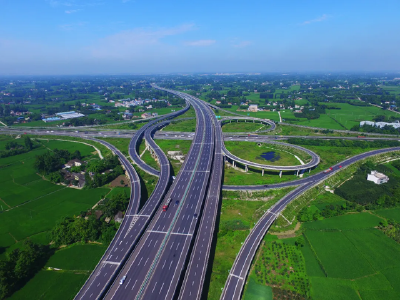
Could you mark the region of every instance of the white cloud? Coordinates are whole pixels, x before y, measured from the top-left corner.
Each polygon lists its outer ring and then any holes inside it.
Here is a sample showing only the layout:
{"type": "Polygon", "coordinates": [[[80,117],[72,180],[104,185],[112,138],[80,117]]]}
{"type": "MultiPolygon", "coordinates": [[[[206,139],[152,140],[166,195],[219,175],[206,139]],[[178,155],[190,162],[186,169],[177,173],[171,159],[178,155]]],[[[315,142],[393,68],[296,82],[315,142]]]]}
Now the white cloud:
{"type": "Polygon", "coordinates": [[[66,10],[65,12],[66,14],[70,14],[75,13],[81,11],[81,9],[77,9],[73,10],[66,10]]]}
{"type": "Polygon", "coordinates": [[[166,43],[161,43],[161,40],[167,37],[183,34],[194,29],[194,24],[185,24],[176,27],[155,29],[149,28],[137,28],[130,30],[123,31],[113,35],[111,35],[99,40],[93,45],[87,48],[91,53],[92,56],[100,58],[108,57],[121,58],[137,58],[143,55],[147,55],[151,52],[155,51],[159,51],[163,52],[167,47],[166,43]]]}
{"type": "Polygon", "coordinates": [[[59,25],[59,28],[65,31],[70,31],[75,29],[79,27],[81,27],[87,24],[87,22],[76,22],[78,23],[66,24],[59,25]]]}
{"type": "Polygon", "coordinates": [[[233,47],[238,48],[243,48],[248,46],[252,44],[252,42],[250,41],[243,41],[237,44],[234,44],[233,47]]]}
{"type": "Polygon", "coordinates": [[[307,25],[312,23],[326,21],[329,17],[330,19],[330,16],[326,14],[323,14],[323,15],[315,19],[310,20],[306,21],[303,22],[302,25],[307,25]]]}
{"type": "Polygon", "coordinates": [[[202,47],[206,46],[210,46],[216,43],[216,40],[199,40],[195,41],[188,41],[184,42],[184,45],[189,46],[202,47]]]}

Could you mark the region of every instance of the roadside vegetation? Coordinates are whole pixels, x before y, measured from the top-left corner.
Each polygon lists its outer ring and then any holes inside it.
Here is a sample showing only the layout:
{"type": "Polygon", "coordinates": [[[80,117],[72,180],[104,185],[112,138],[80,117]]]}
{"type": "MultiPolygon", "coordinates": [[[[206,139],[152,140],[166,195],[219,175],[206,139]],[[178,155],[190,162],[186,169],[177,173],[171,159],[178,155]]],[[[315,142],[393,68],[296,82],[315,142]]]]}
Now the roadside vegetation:
{"type": "MultiPolygon", "coordinates": [[[[77,267],[75,271],[48,269],[44,265],[67,246],[72,249],[77,245],[92,253],[91,262],[97,262],[118,228],[118,224],[113,219],[118,211],[125,211],[129,198],[129,189],[126,184],[101,184],[101,187],[80,190],[52,183],[45,177],[74,155],[78,155],[83,160],[92,162],[93,172],[100,172],[98,168],[107,163],[107,159],[99,161],[97,152],[91,146],[78,143],[53,140],[36,140],[31,137],[33,147],[30,151],[0,159],[0,183],[1,187],[0,202],[1,211],[0,226],[0,298],[20,299],[25,297],[32,298],[46,298],[69,299],[73,297],[85,280],[94,266],[92,263],[86,264],[83,270],[77,267]],[[100,247],[101,251],[91,251],[93,245],[100,247]],[[39,289],[33,289],[37,284],[43,284],[39,289]],[[61,281],[63,288],[59,291],[61,281]]],[[[23,140],[1,135],[0,150],[9,146],[16,147],[14,143],[20,144],[23,140]]],[[[73,250],[70,256],[66,255],[66,263],[74,261],[77,255],[73,250]]]]}

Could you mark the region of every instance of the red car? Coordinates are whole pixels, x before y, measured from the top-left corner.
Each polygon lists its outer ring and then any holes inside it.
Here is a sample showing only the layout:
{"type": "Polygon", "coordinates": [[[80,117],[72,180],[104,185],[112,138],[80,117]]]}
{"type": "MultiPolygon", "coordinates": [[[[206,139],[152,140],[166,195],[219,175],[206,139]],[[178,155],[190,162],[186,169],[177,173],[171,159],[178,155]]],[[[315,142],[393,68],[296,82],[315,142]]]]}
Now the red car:
{"type": "Polygon", "coordinates": [[[342,168],[341,164],[339,167],[340,168],[342,168]]]}

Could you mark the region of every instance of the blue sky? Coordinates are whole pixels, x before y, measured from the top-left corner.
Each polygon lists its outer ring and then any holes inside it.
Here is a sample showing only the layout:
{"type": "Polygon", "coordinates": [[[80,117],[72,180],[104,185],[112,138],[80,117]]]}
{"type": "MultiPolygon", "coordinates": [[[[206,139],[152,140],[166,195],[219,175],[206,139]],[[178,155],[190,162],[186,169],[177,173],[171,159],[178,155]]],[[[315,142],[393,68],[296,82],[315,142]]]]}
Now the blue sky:
{"type": "Polygon", "coordinates": [[[291,0],[270,1],[202,0],[173,0],[167,1],[119,0],[0,0],[1,13],[0,24],[0,75],[25,74],[120,74],[184,72],[228,72],[353,71],[400,71],[400,1],[341,0],[331,1],[291,0]]]}

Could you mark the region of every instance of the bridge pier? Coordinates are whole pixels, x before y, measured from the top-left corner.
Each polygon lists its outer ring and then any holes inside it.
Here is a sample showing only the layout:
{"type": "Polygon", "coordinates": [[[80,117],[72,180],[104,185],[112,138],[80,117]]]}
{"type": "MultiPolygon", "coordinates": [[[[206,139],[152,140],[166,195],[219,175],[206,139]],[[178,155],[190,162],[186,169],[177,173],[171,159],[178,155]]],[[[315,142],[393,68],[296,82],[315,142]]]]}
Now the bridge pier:
{"type": "Polygon", "coordinates": [[[262,176],[264,176],[264,169],[262,169],[262,176]]]}
{"type": "Polygon", "coordinates": [[[309,174],[311,170],[311,169],[310,167],[309,170],[309,174]]]}
{"type": "Polygon", "coordinates": [[[248,167],[249,166],[245,165],[245,172],[248,172],[248,167]]]}
{"type": "Polygon", "coordinates": [[[279,174],[280,178],[282,177],[282,172],[281,170],[279,174]]]}
{"type": "Polygon", "coordinates": [[[297,170],[297,172],[296,176],[299,176],[299,170],[297,170]]]}
{"type": "Polygon", "coordinates": [[[233,159],[232,162],[233,167],[235,167],[235,161],[233,159]]]}

